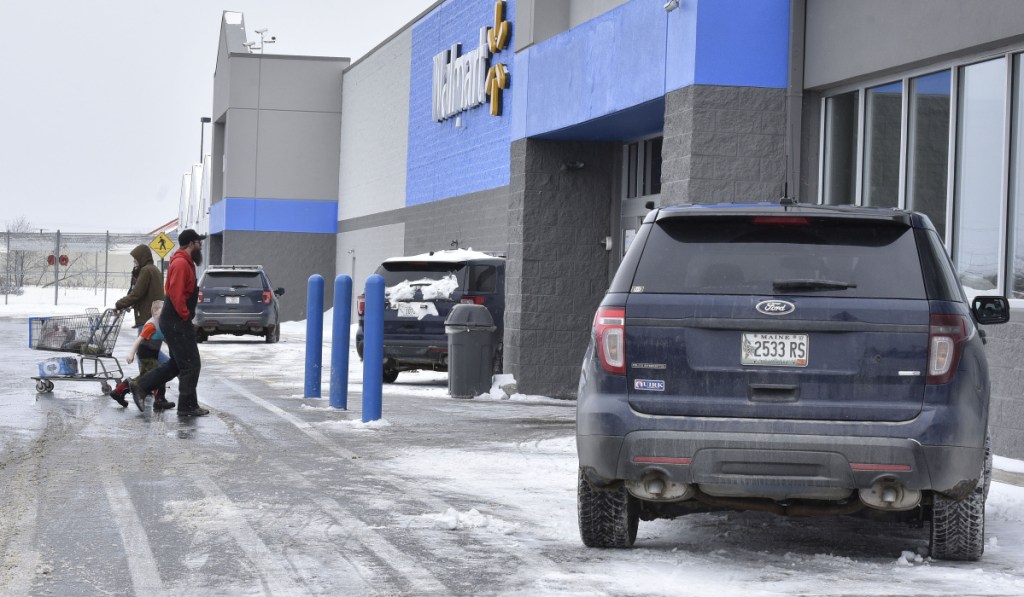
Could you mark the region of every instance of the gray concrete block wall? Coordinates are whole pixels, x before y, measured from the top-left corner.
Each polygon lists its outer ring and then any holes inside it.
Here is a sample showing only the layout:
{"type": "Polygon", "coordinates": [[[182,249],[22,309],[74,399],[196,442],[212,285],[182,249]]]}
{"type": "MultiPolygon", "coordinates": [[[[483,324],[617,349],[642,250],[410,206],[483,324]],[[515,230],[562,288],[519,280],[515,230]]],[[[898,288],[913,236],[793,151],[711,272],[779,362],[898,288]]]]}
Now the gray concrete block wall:
{"type": "Polygon", "coordinates": [[[355,256],[354,283],[357,287],[365,285],[365,280],[385,258],[456,248],[451,241],[458,241],[458,247],[493,253],[505,254],[508,250],[508,215],[509,187],[501,187],[449,199],[338,221],[337,274],[353,272],[352,257],[355,256]]]}
{"type": "Polygon", "coordinates": [[[988,341],[986,351],[992,384],[989,426],[993,442],[993,449],[996,454],[1012,458],[1024,459],[1024,375],[1024,365],[1019,357],[1024,351],[1024,311],[1014,311],[1010,323],[985,327],[988,341]]]}
{"type": "Polygon", "coordinates": [[[306,319],[307,287],[309,277],[316,272],[325,278],[325,306],[333,303],[333,281],[335,268],[336,236],[331,234],[318,234],[240,231],[224,231],[221,248],[222,264],[262,264],[274,288],[285,287],[286,293],[280,299],[280,314],[283,322],[306,319]]]}
{"type": "Polygon", "coordinates": [[[504,254],[508,249],[508,213],[509,187],[502,187],[469,194],[442,201],[408,207],[402,212],[405,219],[405,250],[407,255],[457,248],[504,254]]]}
{"type": "Polygon", "coordinates": [[[513,142],[508,218],[509,242],[509,262],[507,267],[504,370],[515,375],[520,393],[575,398],[582,358],[588,342],[593,315],[608,285],[607,253],[602,240],[610,233],[616,144],[555,141],[525,139],[513,142]],[[570,161],[580,161],[586,165],[582,170],[562,170],[561,165],[570,161]]]}
{"type": "Polygon", "coordinates": [[[785,136],[786,132],[785,111],[786,107],[785,90],[778,89],[692,85],[666,95],[662,174],[661,204],[739,202],[774,200],[781,198],[784,191],[786,172],[785,136]]]}

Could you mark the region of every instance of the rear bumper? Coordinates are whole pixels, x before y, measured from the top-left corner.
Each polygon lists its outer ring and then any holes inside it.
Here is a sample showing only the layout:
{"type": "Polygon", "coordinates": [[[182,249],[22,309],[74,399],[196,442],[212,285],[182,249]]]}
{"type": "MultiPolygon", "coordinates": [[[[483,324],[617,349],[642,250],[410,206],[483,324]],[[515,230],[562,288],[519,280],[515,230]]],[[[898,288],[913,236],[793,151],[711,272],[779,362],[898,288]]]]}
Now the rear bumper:
{"type": "Polygon", "coordinates": [[[251,331],[255,328],[262,329],[275,324],[272,312],[268,311],[243,313],[243,312],[197,312],[193,320],[194,325],[209,332],[224,331],[251,331]]]}
{"type": "Polygon", "coordinates": [[[637,431],[621,436],[577,436],[579,461],[593,480],[638,480],[654,471],[677,483],[698,485],[705,493],[730,497],[761,497],[782,500],[792,498],[840,499],[852,490],[869,488],[880,479],[894,480],[909,489],[959,493],[966,482],[972,485],[978,479],[984,457],[984,449],[953,446],[925,446],[911,439],[882,437],[794,435],[708,432],[637,431]]]}
{"type": "MultiPolygon", "coordinates": [[[[385,338],[384,349],[384,357],[388,367],[400,370],[419,369],[430,369],[438,371],[447,371],[448,353],[447,337],[445,336],[438,340],[431,339],[425,340],[417,340],[407,339],[392,342],[385,338]]],[[[362,336],[357,336],[357,352],[361,359],[363,356],[363,340],[362,336]]]]}
{"type": "Polygon", "coordinates": [[[988,401],[976,395],[954,393],[955,386],[930,386],[919,414],[905,421],[873,422],[850,420],[773,419],[648,415],[633,410],[628,403],[625,377],[601,375],[588,355],[583,368],[577,406],[577,444],[580,464],[594,483],[640,479],[654,470],[676,483],[706,485],[713,495],[754,497],[828,499],[846,490],[867,489],[880,479],[895,480],[907,488],[959,496],[975,484],[983,468],[988,417],[988,401]]]}

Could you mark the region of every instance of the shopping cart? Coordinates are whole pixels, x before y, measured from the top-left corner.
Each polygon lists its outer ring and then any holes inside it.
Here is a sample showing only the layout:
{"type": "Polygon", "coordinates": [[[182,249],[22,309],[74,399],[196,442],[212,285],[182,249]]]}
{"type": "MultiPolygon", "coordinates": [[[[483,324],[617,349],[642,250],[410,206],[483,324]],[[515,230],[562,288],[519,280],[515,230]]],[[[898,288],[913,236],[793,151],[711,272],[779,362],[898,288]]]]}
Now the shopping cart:
{"type": "Polygon", "coordinates": [[[39,375],[31,377],[36,383],[36,391],[42,393],[53,391],[54,380],[81,381],[100,381],[103,393],[111,392],[109,381],[120,382],[124,375],[119,361],[111,355],[121,328],[124,311],[109,308],[101,313],[96,309],[87,309],[85,315],[76,315],[29,318],[29,347],[32,349],[74,354],[78,357],[54,357],[39,363],[39,375]]]}

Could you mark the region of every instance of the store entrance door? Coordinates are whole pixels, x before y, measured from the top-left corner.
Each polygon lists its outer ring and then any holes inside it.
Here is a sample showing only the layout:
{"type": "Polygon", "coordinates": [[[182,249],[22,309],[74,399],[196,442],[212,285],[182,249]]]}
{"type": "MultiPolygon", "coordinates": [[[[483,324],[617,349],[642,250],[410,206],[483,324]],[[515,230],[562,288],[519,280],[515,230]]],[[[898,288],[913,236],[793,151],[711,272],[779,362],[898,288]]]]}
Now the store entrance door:
{"type": "Polygon", "coordinates": [[[620,224],[617,261],[621,259],[630,245],[648,211],[646,204],[653,202],[655,207],[660,206],[662,136],[655,136],[628,142],[622,146],[622,181],[620,207],[620,224]]]}

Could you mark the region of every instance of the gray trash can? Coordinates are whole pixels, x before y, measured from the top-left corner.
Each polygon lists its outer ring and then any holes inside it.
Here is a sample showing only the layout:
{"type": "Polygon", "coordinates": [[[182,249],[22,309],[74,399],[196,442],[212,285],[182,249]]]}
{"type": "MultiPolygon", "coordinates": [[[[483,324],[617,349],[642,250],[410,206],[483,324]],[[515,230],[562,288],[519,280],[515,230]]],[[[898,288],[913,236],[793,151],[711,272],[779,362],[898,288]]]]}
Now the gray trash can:
{"type": "Polygon", "coordinates": [[[494,353],[496,349],[495,334],[496,327],[488,309],[482,305],[468,304],[459,304],[454,307],[445,321],[445,329],[448,339],[448,387],[450,395],[457,398],[471,398],[489,391],[491,385],[494,353]]]}

